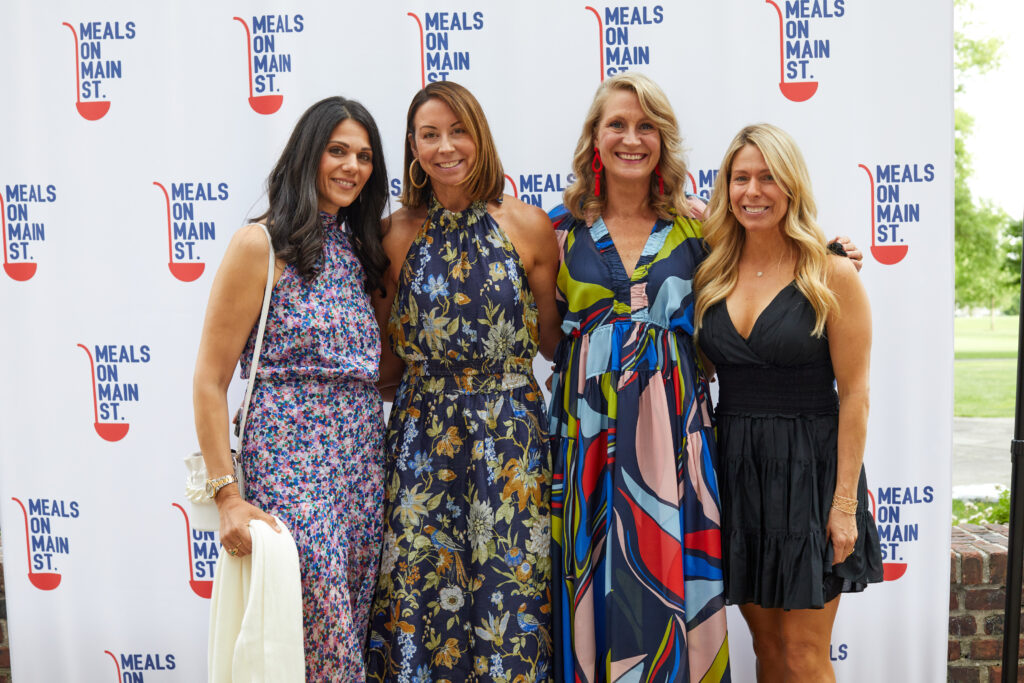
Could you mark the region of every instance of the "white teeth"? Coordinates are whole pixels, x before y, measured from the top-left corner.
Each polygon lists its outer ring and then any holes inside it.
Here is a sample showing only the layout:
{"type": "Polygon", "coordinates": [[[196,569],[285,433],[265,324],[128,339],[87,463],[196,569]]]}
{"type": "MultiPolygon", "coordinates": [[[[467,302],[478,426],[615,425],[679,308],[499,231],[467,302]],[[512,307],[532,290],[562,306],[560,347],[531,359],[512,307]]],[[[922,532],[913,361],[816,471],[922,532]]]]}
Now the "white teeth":
{"type": "Polygon", "coordinates": [[[454,161],[450,162],[444,162],[438,163],[438,166],[445,169],[452,168],[459,164],[459,161],[454,161]]]}
{"type": "Polygon", "coordinates": [[[743,208],[745,212],[750,213],[757,214],[766,213],[769,209],[766,207],[750,207],[744,206],[743,208]]]}
{"type": "Polygon", "coordinates": [[[643,159],[645,155],[639,153],[635,154],[620,153],[616,155],[625,160],[638,160],[643,159]]]}
{"type": "Polygon", "coordinates": [[[336,179],[335,182],[347,188],[354,188],[356,185],[354,181],[348,181],[340,179],[336,179]]]}

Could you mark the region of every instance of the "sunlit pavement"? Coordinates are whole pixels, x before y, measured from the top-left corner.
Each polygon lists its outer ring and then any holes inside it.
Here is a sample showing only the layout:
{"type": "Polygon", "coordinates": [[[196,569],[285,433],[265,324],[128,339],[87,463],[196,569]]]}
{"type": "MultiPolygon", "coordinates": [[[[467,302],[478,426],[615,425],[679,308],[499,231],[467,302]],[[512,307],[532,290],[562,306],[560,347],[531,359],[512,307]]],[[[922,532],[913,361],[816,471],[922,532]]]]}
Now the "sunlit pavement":
{"type": "Polygon", "coordinates": [[[1011,477],[1010,446],[1013,434],[1013,418],[953,418],[953,498],[971,498],[995,495],[996,485],[1009,486],[1011,477]]]}

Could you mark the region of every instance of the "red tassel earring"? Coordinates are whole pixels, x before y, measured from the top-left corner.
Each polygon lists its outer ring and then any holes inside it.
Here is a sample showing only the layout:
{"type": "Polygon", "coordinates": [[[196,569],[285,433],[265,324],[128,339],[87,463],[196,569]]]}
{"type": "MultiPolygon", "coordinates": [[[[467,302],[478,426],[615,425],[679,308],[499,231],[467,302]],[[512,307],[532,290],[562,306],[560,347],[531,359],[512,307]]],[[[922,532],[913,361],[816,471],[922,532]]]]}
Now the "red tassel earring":
{"type": "Polygon", "coordinates": [[[600,196],[600,174],[603,169],[603,165],[598,148],[595,145],[594,152],[595,152],[591,167],[595,175],[595,187],[594,192],[595,196],[600,196]]]}
{"type": "Polygon", "coordinates": [[[655,166],[654,172],[657,177],[659,193],[660,195],[664,195],[664,183],[662,175],[660,169],[660,164],[655,166]]]}

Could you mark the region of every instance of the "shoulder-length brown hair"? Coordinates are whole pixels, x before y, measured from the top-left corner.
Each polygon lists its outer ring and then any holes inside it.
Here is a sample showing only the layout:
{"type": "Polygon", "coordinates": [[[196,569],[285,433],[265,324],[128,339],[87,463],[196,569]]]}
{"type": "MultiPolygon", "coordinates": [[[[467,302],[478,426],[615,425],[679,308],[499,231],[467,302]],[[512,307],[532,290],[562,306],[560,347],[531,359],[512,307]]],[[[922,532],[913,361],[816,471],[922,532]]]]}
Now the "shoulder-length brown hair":
{"type": "Polygon", "coordinates": [[[692,285],[697,293],[695,303],[695,330],[699,332],[704,314],[711,306],[727,297],[734,290],[738,277],[738,265],[747,233],[730,209],[729,187],[732,163],[737,153],[747,145],[752,145],[760,151],[777,184],[787,197],[789,205],[780,229],[787,240],[797,251],[795,281],[798,289],[810,302],[816,314],[816,322],[812,334],[820,338],[824,333],[828,315],[838,311],[838,300],[828,285],[829,257],[824,233],[816,221],[816,209],[806,164],[797,144],[789,134],[774,125],[762,123],[745,127],[734,137],[723,159],[705,215],[704,230],[705,243],[710,253],[695,273],[692,285]]]}
{"type": "Polygon", "coordinates": [[[635,94],[644,113],[656,125],[660,138],[660,154],[659,165],[664,185],[664,194],[660,193],[656,175],[652,174],[649,189],[650,205],[662,219],[672,220],[675,214],[693,217],[685,195],[687,172],[677,120],[668,98],[663,91],[652,79],[639,73],[627,71],[605,80],[598,88],[584,122],[574,155],[572,165],[576,180],[563,194],[565,208],[578,218],[594,217],[603,213],[607,192],[595,197],[595,173],[592,168],[597,127],[603,115],[604,105],[614,91],[627,91],[635,94]]]}
{"type": "Polygon", "coordinates": [[[476,161],[468,176],[463,182],[471,201],[480,200],[487,201],[502,196],[505,183],[504,171],[485,115],[478,101],[468,89],[452,81],[441,81],[428,84],[414,96],[408,109],[402,194],[400,200],[403,205],[410,208],[418,208],[426,205],[432,193],[431,180],[422,169],[418,167],[414,178],[410,175],[415,157],[412,147],[414,136],[414,118],[418,109],[430,99],[439,99],[447,105],[466,129],[476,148],[476,161]],[[413,178],[416,183],[419,187],[413,186],[413,178]]]}

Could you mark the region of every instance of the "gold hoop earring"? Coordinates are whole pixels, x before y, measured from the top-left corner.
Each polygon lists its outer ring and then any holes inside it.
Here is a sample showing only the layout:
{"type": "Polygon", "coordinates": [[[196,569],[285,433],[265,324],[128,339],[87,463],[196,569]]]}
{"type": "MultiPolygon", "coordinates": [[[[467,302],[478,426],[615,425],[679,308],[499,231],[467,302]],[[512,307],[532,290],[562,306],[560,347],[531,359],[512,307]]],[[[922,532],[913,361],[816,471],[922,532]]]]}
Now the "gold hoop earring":
{"type": "Polygon", "coordinates": [[[412,186],[417,189],[423,188],[427,183],[429,179],[427,175],[424,170],[424,180],[419,184],[416,183],[414,179],[414,173],[413,168],[418,162],[418,158],[414,158],[409,167],[409,181],[412,186]]]}

